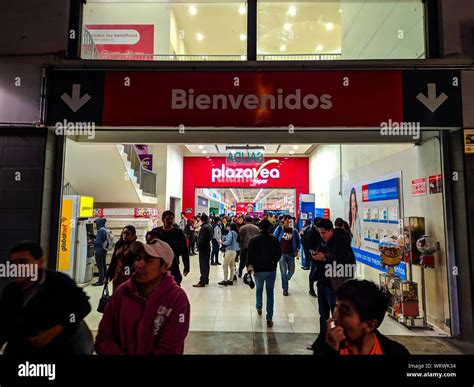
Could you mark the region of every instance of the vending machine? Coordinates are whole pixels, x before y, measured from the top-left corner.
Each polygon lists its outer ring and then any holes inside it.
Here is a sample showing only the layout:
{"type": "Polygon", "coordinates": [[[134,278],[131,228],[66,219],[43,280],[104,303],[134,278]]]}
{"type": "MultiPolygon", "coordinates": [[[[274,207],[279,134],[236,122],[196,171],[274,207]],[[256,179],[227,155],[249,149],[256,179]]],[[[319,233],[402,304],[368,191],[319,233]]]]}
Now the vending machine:
{"type": "Polygon", "coordinates": [[[305,220],[309,220],[313,221],[315,216],[315,194],[300,194],[299,203],[299,211],[298,222],[300,231],[304,227],[303,222],[305,220]]]}
{"type": "Polygon", "coordinates": [[[59,239],[59,248],[57,270],[67,274],[79,285],[85,285],[92,281],[94,260],[93,241],[92,236],[94,223],[89,219],[93,217],[94,197],[78,195],[64,195],[62,203],[60,232],[59,239]]]}
{"type": "MultiPolygon", "coordinates": [[[[299,201],[299,205],[298,220],[299,230],[302,230],[304,227],[304,220],[309,220],[312,222],[314,221],[315,213],[315,194],[300,194],[299,201]]],[[[301,246],[300,250],[301,262],[301,268],[305,269],[309,268],[310,264],[309,257],[305,257],[304,250],[301,246]]]]}

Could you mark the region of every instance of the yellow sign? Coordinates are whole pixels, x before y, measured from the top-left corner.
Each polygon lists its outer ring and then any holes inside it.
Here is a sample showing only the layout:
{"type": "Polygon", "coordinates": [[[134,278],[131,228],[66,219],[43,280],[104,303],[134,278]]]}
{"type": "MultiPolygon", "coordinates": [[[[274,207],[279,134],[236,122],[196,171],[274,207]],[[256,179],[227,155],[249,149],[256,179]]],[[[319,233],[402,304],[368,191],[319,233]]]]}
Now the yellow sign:
{"type": "Polygon", "coordinates": [[[62,271],[66,271],[70,270],[71,265],[72,233],[72,227],[74,226],[73,211],[73,199],[63,199],[62,206],[61,222],[59,240],[59,255],[58,270],[62,271]]]}
{"type": "Polygon", "coordinates": [[[474,153],[474,130],[470,129],[472,130],[464,130],[464,137],[465,153],[474,153]]]}
{"type": "Polygon", "coordinates": [[[94,199],[93,197],[84,196],[80,196],[80,206],[79,217],[93,217],[94,199]]]}

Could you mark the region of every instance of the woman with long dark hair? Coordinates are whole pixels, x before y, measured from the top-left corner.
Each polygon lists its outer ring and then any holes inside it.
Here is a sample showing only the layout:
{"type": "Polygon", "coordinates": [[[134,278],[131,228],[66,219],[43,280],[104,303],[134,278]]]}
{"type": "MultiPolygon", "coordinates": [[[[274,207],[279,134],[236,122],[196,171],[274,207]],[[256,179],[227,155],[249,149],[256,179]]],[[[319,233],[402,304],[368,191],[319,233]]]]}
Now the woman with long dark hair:
{"type": "Polygon", "coordinates": [[[105,285],[112,279],[113,291],[120,285],[129,279],[132,273],[133,265],[135,257],[129,250],[131,244],[137,239],[135,226],[128,225],[123,228],[120,238],[116,243],[110,265],[105,276],[105,285]]]}
{"type": "Polygon", "coordinates": [[[349,207],[349,215],[348,213],[350,231],[353,237],[351,245],[356,248],[360,248],[361,244],[360,235],[361,226],[360,228],[360,219],[358,213],[358,207],[357,196],[355,187],[353,187],[350,192],[349,207]]]}

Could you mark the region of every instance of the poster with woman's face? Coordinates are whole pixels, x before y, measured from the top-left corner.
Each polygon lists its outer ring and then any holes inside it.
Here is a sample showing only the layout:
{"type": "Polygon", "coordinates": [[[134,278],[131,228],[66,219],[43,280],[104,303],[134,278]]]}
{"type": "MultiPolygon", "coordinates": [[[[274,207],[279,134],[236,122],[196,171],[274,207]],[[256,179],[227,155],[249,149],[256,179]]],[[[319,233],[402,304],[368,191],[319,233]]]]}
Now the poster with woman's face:
{"type": "Polygon", "coordinates": [[[361,247],[361,233],[359,215],[359,207],[358,196],[356,188],[352,187],[350,191],[349,198],[349,208],[347,216],[348,221],[351,231],[353,237],[352,240],[352,246],[359,248],[361,247]]]}

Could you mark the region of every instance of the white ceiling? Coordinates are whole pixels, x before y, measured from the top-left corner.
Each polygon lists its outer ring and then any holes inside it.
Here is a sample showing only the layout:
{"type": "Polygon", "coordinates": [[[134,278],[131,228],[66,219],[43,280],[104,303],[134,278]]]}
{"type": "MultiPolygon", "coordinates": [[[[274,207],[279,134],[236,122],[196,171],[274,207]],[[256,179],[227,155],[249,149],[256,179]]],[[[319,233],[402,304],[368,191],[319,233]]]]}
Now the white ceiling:
{"type": "Polygon", "coordinates": [[[298,156],[309,155],[317,144],[267,144],[263,145],[249,144],[188,144],[184,146],[189,153],[188,155],[200,156],[226,156],[226,146],[231,146],[235,147],[240,146],[244,147],[248,145],[251,146],[263,146],[265,149],[265,156],[286,156],[291,155],[298,156]]]}

